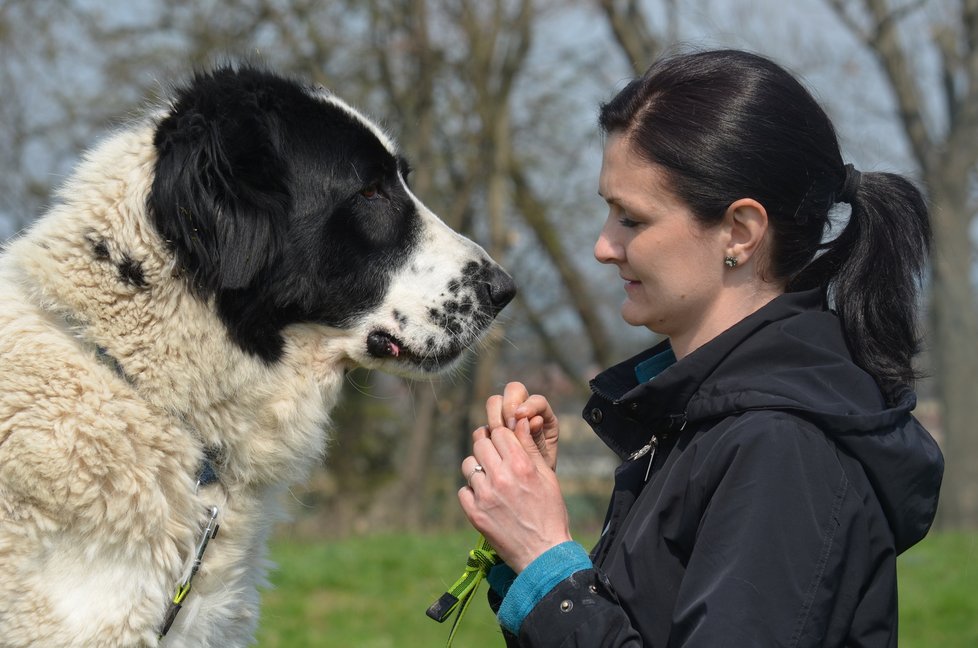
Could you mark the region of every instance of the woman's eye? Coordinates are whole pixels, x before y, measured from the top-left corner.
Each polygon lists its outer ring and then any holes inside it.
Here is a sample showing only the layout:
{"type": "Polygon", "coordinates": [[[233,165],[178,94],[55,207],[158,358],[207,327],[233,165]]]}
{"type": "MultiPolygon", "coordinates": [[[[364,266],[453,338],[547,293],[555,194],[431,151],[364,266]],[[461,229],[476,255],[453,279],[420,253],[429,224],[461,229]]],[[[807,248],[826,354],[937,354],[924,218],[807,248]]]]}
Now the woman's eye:
{"type": "Polygon", "coordinates": [[[638,222],[627,217],[623,216],[619,218],[619,224],[626,228],[632,228],[637,226],[638,222]]]}
{"type": "Polygon", "coordinates": [[[371,201],[376,199],[380,196],[380,192],[378,187],[375,183],[367,186],[360,190],[360,195],[366,199],[371,201]]]}

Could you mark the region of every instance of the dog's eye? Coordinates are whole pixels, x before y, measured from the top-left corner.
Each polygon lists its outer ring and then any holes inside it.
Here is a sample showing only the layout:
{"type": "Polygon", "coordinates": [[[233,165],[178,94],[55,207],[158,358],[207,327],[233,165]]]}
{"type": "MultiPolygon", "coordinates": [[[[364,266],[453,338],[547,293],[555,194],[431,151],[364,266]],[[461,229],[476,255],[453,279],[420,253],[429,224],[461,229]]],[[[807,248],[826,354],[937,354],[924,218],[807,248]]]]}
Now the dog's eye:
{"type": "Polygon", "coordinates": [[[375,200],[380,197],[380,190],[376,184],[371,184],[361,189],[359,193],[363,197],[368,200],[375,200]]]}

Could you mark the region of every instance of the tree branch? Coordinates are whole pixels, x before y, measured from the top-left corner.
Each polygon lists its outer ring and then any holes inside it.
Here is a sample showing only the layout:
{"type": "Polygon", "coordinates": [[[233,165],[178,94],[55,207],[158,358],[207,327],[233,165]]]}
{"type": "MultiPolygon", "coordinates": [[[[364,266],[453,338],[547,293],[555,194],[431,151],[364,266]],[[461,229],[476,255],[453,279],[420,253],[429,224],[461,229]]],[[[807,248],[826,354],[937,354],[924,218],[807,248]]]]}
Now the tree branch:
{"type": "MultiPolygon", "coordinates": [[[[964,36],[961,43],[964,50],[960,64],[966,84],[961,96],[957,98],[957,107],[950,135],[954,141],[965,141],[974,142],[978,137],[978,0],[963,0],[962,21],[964,36]]],[[[972,152],[976,149],[968,146],[972,152]]]]}
{"type": "Polygon", "coordinates": [[[846,4],[845,0],[828,0],[828,4],[834,11],[838,18],[849,31],[861,42],[866,45],[871,45],[872,34],[861,26],[849,13],[846,8],[846,4]]]}
{"type": "Polygon", "coordinates": [[[662,44],[649,30],[649,22],[637,0],[596,0],[608,19],[614,38],[629,62],[636,76],[642,75],[661,50],[662,44]]]}
{"type": "Polygon", "coordinates": [[[514,160],[509,171],[513,184],[515,205],[536,236],[541,246],[554,265],[570,297],[573,306],[584,327],[587,337],[591,343],[593,359],[600,366],[610,366],[612,362],[611,344],[601,319],[596,311],[588,289],[583,279],[570,260],[555,229],[548,220],[544,201],[537,196],[530,185],[520,164],[514,160]]]}
{"type": "Polygon", "coordinates": [[[916,2],[892,11],[885,0],[863,0],[863,7],[869,15],[873,24],[867,29],[861,26],[846,9],[847,3],[843,0],[828,0],[829,5],[846,28],[873,53],[882,67],[896,101],[898,115],[908,139],[914,156],[920,168],[926,172],[934,167],[933,154],[933,143],[926,129],[922,114],[922,108],[916,83],[908,58],[898,39],[897,26],[900,19],[920,5],[916,2]]]}

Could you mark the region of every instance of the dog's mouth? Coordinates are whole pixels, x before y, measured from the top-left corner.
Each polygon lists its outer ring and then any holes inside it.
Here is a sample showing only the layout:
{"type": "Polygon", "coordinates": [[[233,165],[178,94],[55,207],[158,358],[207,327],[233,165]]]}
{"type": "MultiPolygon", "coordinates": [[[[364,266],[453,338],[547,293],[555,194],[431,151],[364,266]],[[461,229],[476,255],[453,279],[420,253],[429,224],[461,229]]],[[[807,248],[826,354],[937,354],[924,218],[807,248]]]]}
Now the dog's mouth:
{"type": "Polygon", "coordinates": [[[367,348],[368,354],[375,358],[384,359],[391,359],[410,360],[413,355],[401,341],[394,336],[384,331],[372,331],[367,338],[367,348]]]}
{"type": "Polygon", "coordinates": [[[394,361],[412,364],[428,372],[438,372],[457,359],[465,348],[463,344],[453,348],[433,349],[421,355],[417,353],[395,336],[386,331],[376,330],[368,334],[366,346],[368,355],[377,359],[394,361]]]}

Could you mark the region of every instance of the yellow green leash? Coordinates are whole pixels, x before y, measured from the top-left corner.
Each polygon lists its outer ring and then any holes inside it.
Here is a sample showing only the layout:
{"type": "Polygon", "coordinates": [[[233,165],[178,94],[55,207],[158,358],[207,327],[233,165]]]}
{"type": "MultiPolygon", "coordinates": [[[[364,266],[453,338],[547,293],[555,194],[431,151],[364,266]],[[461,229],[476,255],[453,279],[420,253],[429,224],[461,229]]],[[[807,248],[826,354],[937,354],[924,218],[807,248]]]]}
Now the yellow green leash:
{"type": "Polygon", "coordinates": [[[488,574],[491,568],[502,561],[496,552],[489,544],[483,535],[480,535],[474,549],[469,552],[464,572],[460,578],[436,601],[428,608],[426,614],[431,618],[440,623],[444,622],[457,609],[458,613],[453,623],[446,645],[451,648],[453,640],[460,622],[480,583],[488,574]]]}

